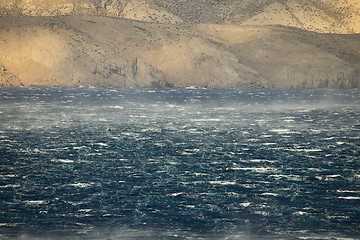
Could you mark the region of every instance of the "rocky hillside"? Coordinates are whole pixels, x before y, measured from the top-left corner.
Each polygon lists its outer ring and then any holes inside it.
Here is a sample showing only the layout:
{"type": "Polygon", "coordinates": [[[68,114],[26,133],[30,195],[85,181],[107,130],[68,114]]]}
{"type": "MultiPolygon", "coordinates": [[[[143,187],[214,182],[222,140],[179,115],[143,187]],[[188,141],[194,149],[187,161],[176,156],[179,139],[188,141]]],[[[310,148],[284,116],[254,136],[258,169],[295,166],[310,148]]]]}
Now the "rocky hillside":
{"type": "Polygon", "coordinates": [[[0,0],[0,15],[4,16],[15,15],[42,16],[49,16],[79,14],[85,14],[109,16],[157,23],[185,23],[192,24],[202,23],[225,24],[260,25],[276,25],[291,26],[313,31],[322,32],[345,33],[360,33],[360,1],[356,0],[260,0],[256,1],[250,0],[200,0],[196,1],[192,0],[83,0],[0,0]]]}
{"type": "Polygon", "coordinates": [[[257,1],[243,0],[210,0],[204,1],[178,0],[24,0],[0,0],[0,58],[0,86],[76,86],[163,87],[171,86],[234,87],[304,87],[308,88],[323,87],[360,87],[360,20],[360,8],[358,0],[261,0],[257,1]]]}

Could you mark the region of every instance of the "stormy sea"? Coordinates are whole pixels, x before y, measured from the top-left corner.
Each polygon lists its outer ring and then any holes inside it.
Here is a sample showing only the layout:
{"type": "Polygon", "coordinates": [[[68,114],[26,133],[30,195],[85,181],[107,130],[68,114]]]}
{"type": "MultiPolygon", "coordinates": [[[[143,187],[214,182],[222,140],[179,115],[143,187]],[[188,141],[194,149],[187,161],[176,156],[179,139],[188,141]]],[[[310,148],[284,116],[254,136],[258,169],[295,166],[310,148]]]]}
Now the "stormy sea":
{"type": "Polygon", "coordinates": [[[176,89],[49,88],[0,88],[0,239],[245,239],[360,239],[360,89],[341,90],[321,89],[316,90],[282,89],[204,89],[188,88],[176,89]]]}

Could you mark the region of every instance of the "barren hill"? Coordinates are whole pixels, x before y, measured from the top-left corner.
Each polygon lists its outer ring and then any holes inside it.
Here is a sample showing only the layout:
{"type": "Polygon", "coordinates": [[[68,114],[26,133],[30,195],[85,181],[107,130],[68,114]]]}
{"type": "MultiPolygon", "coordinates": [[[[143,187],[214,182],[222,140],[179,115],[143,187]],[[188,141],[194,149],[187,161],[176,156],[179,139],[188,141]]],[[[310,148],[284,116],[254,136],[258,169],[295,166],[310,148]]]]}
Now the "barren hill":
{"type": "Polygon", "coordinates": [[[124,86],[155,87],[180,86],[227,87],[347,87],[360,87],[360,47],[359,20],[360,8],[357,0],[277,0],[261,0],[257,1],[243,0],[209,0],[205,1],[177,0],[51,0],[0,0],[0,51],[0,85],[5,86],[124,86]]]}
{"type": "Polygon", "coordinates": [[[148,22],[163,23],[185,23],[196,24],[201,23],[224,24],[261,25],[278,25],[298,27],[303,29],[320,32],[345,33],[360,33],[360,1],[356,0],[260,0],[256,1],[250,0],[206,0],[208,1],[200,0],[196,1],[190,0],[77,0],[0,0],[0,15],[14,15],[49,16],[79,14],[85,14],[102,15],[136,20],[148,22]]]}

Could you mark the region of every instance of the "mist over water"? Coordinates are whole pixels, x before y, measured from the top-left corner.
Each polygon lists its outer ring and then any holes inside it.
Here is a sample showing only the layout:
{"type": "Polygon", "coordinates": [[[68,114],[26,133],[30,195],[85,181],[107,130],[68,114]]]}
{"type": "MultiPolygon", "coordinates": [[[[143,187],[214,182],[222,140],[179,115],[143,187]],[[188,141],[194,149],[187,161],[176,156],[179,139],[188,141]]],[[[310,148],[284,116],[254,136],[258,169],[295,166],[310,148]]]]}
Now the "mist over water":
{"type": "Polygon", "coordinates": [[[356,89],[349,90],[215,89],[163,89],[51,88],[47,89],[3,88],[0,92],[0,238],[9,239],[245,239],[360,239],[360,233],[360,91],[356,89]]]}

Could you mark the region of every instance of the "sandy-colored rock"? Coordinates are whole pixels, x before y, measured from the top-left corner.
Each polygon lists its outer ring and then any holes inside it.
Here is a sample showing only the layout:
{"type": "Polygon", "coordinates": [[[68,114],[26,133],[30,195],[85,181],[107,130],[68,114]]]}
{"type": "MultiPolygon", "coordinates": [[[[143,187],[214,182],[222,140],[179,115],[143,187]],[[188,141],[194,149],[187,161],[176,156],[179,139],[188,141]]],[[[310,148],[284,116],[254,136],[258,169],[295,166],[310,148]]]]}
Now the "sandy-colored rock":
{"type": "Polygon", "coordinates": [[[206,24],[196,25],[158,24],[96,16],[64,16],[60,17],[38,17],[4,18],[0,22],[0,63],[1,69],[0,86],[30,86],[34,85],[49,86],[73,86],[164,87],[173,86],[177,87],[190,86],[217,87],[360,87],[359,75],[360,63],[360,35],[320,34],[286,27],[223,25],[206,24]]]}
{"type": "Polygon", "coordinates": [[[182,23],[197,24],[201,23],[224,24],[261,25],[277,25],[298,27],[302,29],[319,32],[330,33],[360,33],[360,1],[356,0],[263,0],[256,1],[250,0],[225,0],[221,1],[215,0],[200,1],[188,0],[75,0],[0,0],[0,16],[19,15],[38,16],[77,15],[89,14],[107,16],[159,23],[182,23]]]}
{"type": "Polygon", "coordinates": [[[166,0],[0,0],[0,17],[0,34],[0,86],[99,86],[140,87],[196,86],[207,87],[347,87],[360,87],[360,3],[356,0],[262,0],[258,1],[246,0],[239,1],[231,0],[218,1],[166,0]]]}
{"type": "Polygon", "coordinates": [[[179,23],[185,23],[182,19],[175,15],[164,10],[159,8],[160,7],[155,8],[156,6],[157,5],[152,5],[147,2],[143,0],[132,0],[131,2],[127,3],[123,9],[122,10],[121,17],[127,19],[137,20],[146,22],[163,23],[170,23],[174,24],[179,23]]]}

